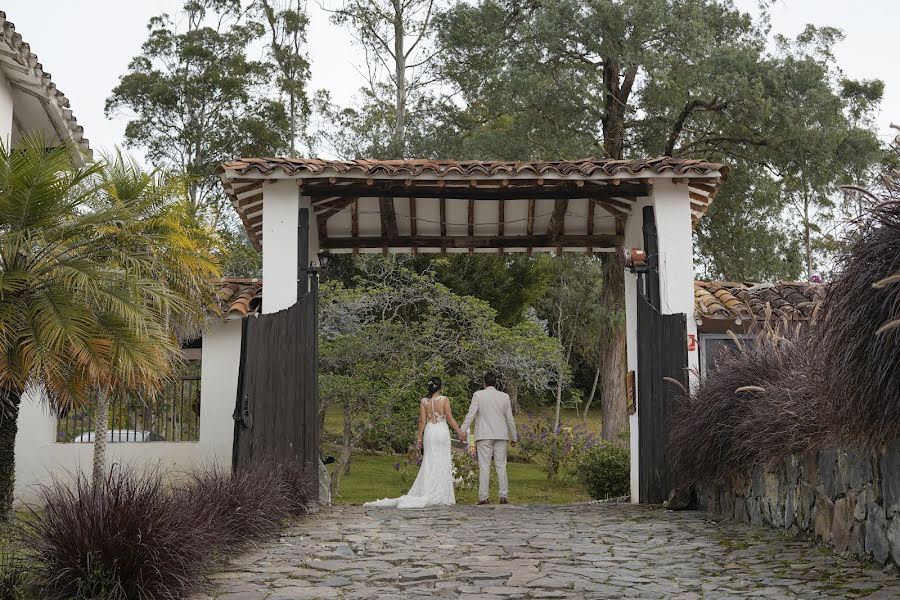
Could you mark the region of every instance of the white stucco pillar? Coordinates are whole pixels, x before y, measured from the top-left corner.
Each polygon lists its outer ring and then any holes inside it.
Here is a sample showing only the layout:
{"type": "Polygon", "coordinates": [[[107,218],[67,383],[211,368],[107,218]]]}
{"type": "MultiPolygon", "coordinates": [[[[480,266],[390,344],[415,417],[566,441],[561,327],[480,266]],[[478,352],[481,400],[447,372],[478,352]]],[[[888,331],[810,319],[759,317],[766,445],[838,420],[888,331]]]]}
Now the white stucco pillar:
{"type": "Polygon", "coordinates": [[[1,71],[0,74],[0,140],[5,148],[10,148],[14,123],[13,118],[14,102],[11,88],[8,81],[1,71]]]}
{"type": "MultiPolygon", "coordinates": [[[[638,199],[625,225],[624,245],[628,248],[644,248],[643,231],[643,207],[653,206],[656,224],[659,253],[660,299],[662,314],[684,313],[687,317],[687,334],[696,336],[696,322],[693,316],[694,302],[693,242],[689,192],[687,184],[675,184],[669,179],[657,179],[654,184],[652,197],[638,199]]],[[[627,362],[629,370],[635,372],[635,388],[638,384],[637,303],[637,276],[626,270],[625,281],[627,362]]],[[[637,412],[629,417],[631,462],[631,502],[639,502],[639,431],[638,426],[640,407],[637,403],[637,412]]],[[[688,364],[692,385],[699,363],[699,350],[688,351],[688,364]]]]}
{"type": "Polygon", "coordinates": [[[262,239],[263,277],[264,288],[262,309],[264,313],[271,313],[291,307],[297,300],[298,252],[298,234],[299,212],[301,208],[309,208],[308,251],[309,261],[315,265],[319,264],[317,256],[319,250],[317,230],[310,198],[303,195],[295,180],[276,180],[263,188],[263,235],[262,239]]]}

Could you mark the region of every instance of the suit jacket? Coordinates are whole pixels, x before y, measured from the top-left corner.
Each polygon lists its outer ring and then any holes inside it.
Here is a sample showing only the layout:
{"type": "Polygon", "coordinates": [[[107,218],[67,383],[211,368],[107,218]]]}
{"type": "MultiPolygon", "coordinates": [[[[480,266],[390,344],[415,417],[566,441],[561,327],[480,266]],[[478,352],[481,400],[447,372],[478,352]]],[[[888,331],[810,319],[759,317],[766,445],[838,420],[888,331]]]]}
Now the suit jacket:
{"type": "Polygon", "coordinates": [[[468,413],[461,427],[466,432],[474,421],[475,425],[475,439],[480,440],[492,439],[497,440],[508,440],[517,441],[516,427],[509,395],[499,391],[493,387],[488,387],[474,393],[468,413]]]}

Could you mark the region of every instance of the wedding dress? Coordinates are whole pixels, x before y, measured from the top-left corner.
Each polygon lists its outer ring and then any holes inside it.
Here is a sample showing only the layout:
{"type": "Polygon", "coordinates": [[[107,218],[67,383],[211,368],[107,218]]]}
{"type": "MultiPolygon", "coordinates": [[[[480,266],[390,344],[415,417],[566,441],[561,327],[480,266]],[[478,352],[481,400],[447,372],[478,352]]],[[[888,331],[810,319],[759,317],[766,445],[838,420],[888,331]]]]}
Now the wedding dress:
{"type": "Polygon", "coordinates": [[[365,503],[364,506],[371,507],[420,508],[436,505],[455,505],[453,481],[450,431],[444,413],[436,414],[434,408],[434,399],[424,398],[421,402],[425,406],[428,417],[423,436],[423,446],[424,454],[421,466],[415,481],[407,494],[398,498],[386,499],[365,503]]]}

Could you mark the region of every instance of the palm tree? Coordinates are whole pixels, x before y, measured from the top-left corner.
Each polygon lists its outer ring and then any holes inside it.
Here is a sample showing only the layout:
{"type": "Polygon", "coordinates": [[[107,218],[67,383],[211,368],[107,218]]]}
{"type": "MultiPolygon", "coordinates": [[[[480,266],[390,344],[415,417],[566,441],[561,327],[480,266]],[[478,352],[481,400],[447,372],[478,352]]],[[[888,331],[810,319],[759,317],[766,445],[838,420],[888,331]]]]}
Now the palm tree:
{"type": "Polygon", "coordinates": [[[0,520],[8,515],[14,488],[14,457],[19,405],[26,392],[40,392],[54,410],[76,409],[86,404],[95,390],[105,394],[124,389],[153,389],[164,374],[178,345],[170,327],[186,307],[186,300],[168,285],[168,278],[159,276],[159,248],[151,244],[128,243],[141,223],[135,219],[140,202],[114,201],[103,165],[72,168],[67,147],[48,149],[42,138],[32,136],[11,150],[0,147],[0,520]]]}
{"type": "Polygon", "coordinates": [[[107,263],[131,273],[139,279],[154,281],[159,287],[151,292],[138,288],[132,300],[150,319],[140,331],[127,327],[116,330],[110,337],[116,350],[108,372],[97,387],[95,414],[95,444],[93,474],[95,485],[100,483],[105,474],[105,456],[109,406],[112,399],[136,394],[152,400],[157,390],[174,374],[173,367],[179,360],[178,339],[193,337],[214,305],[215,293],[212,280],[221,274],[213,252],[216,241],[211,231],[204,226],[188,197],[185,182],[178,178],[166,178],[160,171],[144,172],[134,160],[117,151],[112,157],[107,158],[99,175],[98,203],[101,209],[125,209],[131,216],[126,227],[116,226],[108,230],[110,255],[107,263]],[[133,261],[136,254],[146,258],[141,261],[133,261]],[[122,375],[123,368],[130,369],[126,377],[122,375]]]}

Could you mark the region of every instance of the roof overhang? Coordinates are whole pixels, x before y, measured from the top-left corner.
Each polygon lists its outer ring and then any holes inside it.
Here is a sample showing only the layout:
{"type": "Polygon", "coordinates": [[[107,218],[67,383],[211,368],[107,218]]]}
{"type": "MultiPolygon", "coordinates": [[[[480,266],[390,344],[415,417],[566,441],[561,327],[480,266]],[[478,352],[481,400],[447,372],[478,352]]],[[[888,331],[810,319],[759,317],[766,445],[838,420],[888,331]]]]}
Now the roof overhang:
{"type": "Polygon", "coordinates": [[[72,159],[79,167],[92,160],[92,153],[88,140],[73,114],[68,100],[52,81],[50,73],[45,72],[36,55],[32,52],[29,44],[23,41],[21,34],[16,32],[14,24],[6,20],[6,13],[0,10],[0,69],[9,83],[13,99],[13,127],[11,145],[15,145],[24,133],[41,133],[49,141],[57,144],[70,143],[72,147],[72,159]]]}
{"type": "Polygon", "coordinates": [[[666,159],[624,160],[595,159],[523,162],[497,161],[365,160],[345,161],[275,158],[234,160],[219,167],[224,187],[256,248],[262,249],[263,188],[277,180],[294,180],[299,193],[312,199],[320,247],[331,252],[530,252],[534,251],[579,252],[612,251],[622,243],[624,223],[638,199],[652,195],[654,184],[663,178],[688,185],[694,222],[705,213],[728,170],[724,165],[696,160],[666,159]]]}

